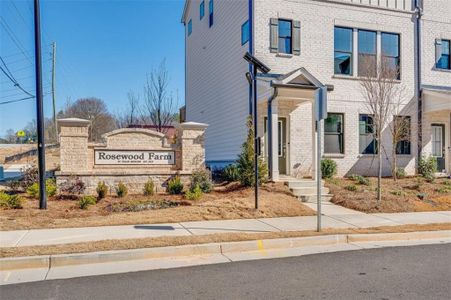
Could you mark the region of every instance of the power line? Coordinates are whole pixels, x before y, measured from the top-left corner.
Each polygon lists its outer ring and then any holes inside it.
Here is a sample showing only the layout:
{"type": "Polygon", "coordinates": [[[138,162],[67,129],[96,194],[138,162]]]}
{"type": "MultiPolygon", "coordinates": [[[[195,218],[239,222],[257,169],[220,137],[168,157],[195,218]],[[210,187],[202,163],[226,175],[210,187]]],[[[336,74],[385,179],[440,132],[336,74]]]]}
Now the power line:
{"type": "Polygon", "coordinates": [[[22,53],[30,62],[30,63],[34,63],[26,53],[25,48],[20,41],[21,40],[18,40],[11,28],[5,20],[0,15],[0,25],[4,28],[6,32],[14,43],[22,53]]]}
{"type": "Polygon", "coordinates": [[[0,66],[0,70],[14,83],[14,87],[15,86],[21,90],[25,93],[30,96],[31,96],[35,97],[33,95],[21,87],[19,83],[4,70],[3,67],[0,66]]]}
{"type": "Polygon", "coordinates": [[[0,105],[2,105],[18,102],[27,100],[35,98],[34,96],[30,96],[30,97],[21,98],[21,99],[12,100],[8,101],[0,102],[0,105]]]}

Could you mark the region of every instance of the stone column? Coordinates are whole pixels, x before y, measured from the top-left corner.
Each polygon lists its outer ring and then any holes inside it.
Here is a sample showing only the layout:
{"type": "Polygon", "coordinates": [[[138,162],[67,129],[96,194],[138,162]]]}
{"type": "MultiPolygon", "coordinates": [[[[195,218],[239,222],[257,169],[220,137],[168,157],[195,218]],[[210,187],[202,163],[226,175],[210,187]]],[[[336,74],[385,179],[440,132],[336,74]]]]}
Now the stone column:
{"type": "Polygon", "coordinates": [[[81,171],[86,171],[88,168],[88,139],[89,133],[88,129],[91,121],[75,118],[68,118],[66,119],[59,119],[57,122],[59,131],[60,147],[60,170],[64,173],[73,173],[81,171]]]}
{"type": "Polygon", "coordinates": [[[178,136],[180,137],[181,159],[181,170],[190,172],[202,167],[205,167],[205,131],[208,126],[207,124],[191,122],[184,122],[186,123],[181,123],[178,129],[178,136]]]}
{"type": "Polygon", "coordinates": [[[278,100],[274,99],[271,103],[271,115],[269,116],[270,120],[268,126],[271,126],[271,139],[270,137],[272,151],[270,159],[271,161],[271,177],[272,181],[279,181],[279,157],[278,152],[279,142],[278,119],[278,100]]]}

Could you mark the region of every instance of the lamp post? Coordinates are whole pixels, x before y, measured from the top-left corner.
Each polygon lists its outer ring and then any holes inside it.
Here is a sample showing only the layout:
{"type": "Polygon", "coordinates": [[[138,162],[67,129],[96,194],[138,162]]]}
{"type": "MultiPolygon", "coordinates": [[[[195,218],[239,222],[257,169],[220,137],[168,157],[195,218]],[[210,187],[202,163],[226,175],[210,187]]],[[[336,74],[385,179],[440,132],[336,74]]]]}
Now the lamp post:
{"type": "Polygon", "coordinates": [[[246,77],[253,91],[253,107],[252,111],[253,115],[254,135],[254,169],[255,185],[254,189],[255,203],[255,209],[258,209],[259,205],[259,194],[258,187],[259,183],[258,176],[259,178],[258,171],[258,150],[257,152],[258,144],[258,136],[257,129],[258,131],[257,120],[258,115],[257,112],[257,99],[258,101],[257,92],[257,72],[259,71],[265,74],[271,70],[268,67],[248,52],[245,53],[244,58],[252,67],[252,74],[249,72],[246,73],[246,77]]]}
{"type": "Polygon", "coordinates": [[[45,183],[45,152],[44,129],[43,101],[42,84],[42,72],[41,49],[40,17],[40,7],[39,0],[34,0],[34,26],[35,48],[35,56],[36,90],[37,118],[37,133],[38,161],[39,183],[39,209],[47,209],[47,201],[45,183]]]}

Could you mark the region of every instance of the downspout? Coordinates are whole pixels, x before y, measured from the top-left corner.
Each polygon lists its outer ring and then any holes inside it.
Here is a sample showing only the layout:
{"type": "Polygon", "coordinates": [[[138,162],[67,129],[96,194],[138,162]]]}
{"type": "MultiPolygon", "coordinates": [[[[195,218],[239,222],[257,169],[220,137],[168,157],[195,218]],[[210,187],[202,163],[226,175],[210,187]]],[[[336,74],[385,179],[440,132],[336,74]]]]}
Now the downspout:
{"type": "Polygon", "coordinates": [[[417,155],[417,166],[422,156],[422,141],[423,143],[422,134],[422,128],[423,116],[422,109],[423,105],[422,100],[422,77],[421,62],[422,64],[421,55],[421,19],[423,12],[422,7],[421,0],[415,0],[415,48],[416,52],[415,54],[416,84],[415,95],[417,100],[418,110],[418,116],[417,114],[418,122],[418,132],[417,155]]]}
{"type": "MultiPolygon", "coordinates": [[[[254,29],[253,18],[253,0],[248,0],[248,12],[249,32],[249,50],[248,50],[250,54],[254,55],[253,50],[253,45],[254,41],[253,34],[254,29]]],[[[249,115],[252,115],[253,103],[252,105],[253,94],[252,87],[253,86],[249,85],[249,101],[248,99],[249,105],[249,115]]],[[[253,70],[251,65],[249,63],[249,73],[253,74],[253,70]]]]}
{"type": "Polygon", "coordinates": [[[272,164],[273,148],[273,142],[272,121],[272,101],[276,98],[278,94],[278,90],[277,87],[273,87],[274,91],[272,95],[268,100],[267,114],[268,114],[267,118],[268,126],[267,124],[268,136],[268,142],[267,140],[268,148],[268,166],[269,176],[272,180],[272,172],[273,168],[272,164]]]}

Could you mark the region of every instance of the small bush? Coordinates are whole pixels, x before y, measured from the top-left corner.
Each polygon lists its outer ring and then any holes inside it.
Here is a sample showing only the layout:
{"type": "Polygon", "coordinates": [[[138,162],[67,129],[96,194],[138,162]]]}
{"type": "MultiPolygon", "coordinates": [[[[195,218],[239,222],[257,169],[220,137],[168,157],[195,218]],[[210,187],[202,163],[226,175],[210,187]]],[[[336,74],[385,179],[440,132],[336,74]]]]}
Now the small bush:
{"type": "Polygon", "coordinates": [[[451,180],[446,179],[443,183],[443,185],[450,187],[451,187],[451,180]]]}
{"type": "Polygon", "coordinates": [[[451,192],[451,188],[446,186],[444,187],[440,187],[435,189],[436,192],[442,194],[446,194],[451,192]]]}
{"type": "Polygon", "coordinates": [[[431,156],[427,158],[423,157],[422,157],[419,162],[418,169],[419,174],[426,178],[432,178],[437,171],[437,159],[431,156]]]}
{"type": "Polygon", "coordinates": [[[179,176],[174,176],[176,177],[171,178],[168,183],[167,190],[169,194],[173,194],[174,195],[183,193],[182,192],[184,187],[179,176]]]}
{"type": "Polygon", "coordinates": [[[190,180],[191,182],[191,189],[193,189],[197,186],[199,186],[203,193],[209,193],[212,189],[211,176],[210,172],[206,169],[201,169],[194,171],[192,175],[190,180]]]}
{"type": "Polygon", "coordinates": [[[82,181],[77,177],[69,179],[66,183],[62,185],[60,189],[62,193],[73,195],[78,195],[83,194],[86,188],[86,187],[83,181],[82,181]]]}
{"type": "Polygon", "coordinates": [[[434,179],[436,179],[434,174],[428,174],[424,175],[424,179],[427,181],[425,182],[432,183],[436,180],[434,179]]]}
{"type": "Polygon", "coordinates": [[[223,180],[230,182],[234,182],[239,180],[239,172],[238,167],[234,164],[232,164],[225,167],[222,172],[222,176],[223,180]]]}
{"type": "Polygon", "coordinates": [[[389,192],[393,195],[398,196],[403,196],[405,195],[404,191],[400,190],[395,190],[397,191],[393,191],[389,192]]]}
{"type": "Polygon", "coordinates": [[[127,195],[128,191],[128,190],[125,184],[120,181],[117,187],[116,188],[116,193],[119,198],[125,197],[127,195]]]}
{"type": "Polygon", "coordinates": [[[100,200],[106,197],[106,196],[108,192],[108,187],[103,181],[98,183],[96,190],[97,194],[97,199],[100,200]]]}
{"type": "Polygon", "coordinates": [[[22,209],[24,200],[23,198],[16,194],[14,195],[9,195],[3,192],[0,192],[0,207],[6,208],[9,209],[22,209]]]}
{"type": "Polygon", "coordinates": [[[327,179],[331,178],[335,176],[337,172],[337,166],[336,162],[330,159],[324,159],[322,160],[321,161],[321,166],[322,178],[327,179]]]}
{"type": "Polygon", "coordinates": [[[349,185],[345,186],[345,189],[352,192],[356,192],[357,190],[357,186],[353,185],[349,185]]]}
{"type": "Polygon", "coordinates": [[[37,167],[36,166],[32,166],[21,170],[22,174],[22,177],[20,181],[20,186],[21,186],[23,190],[27,190],[28,188],[29,187],[35,183],[37,183],[39,179],[39,172],[37,167]]]}
{"type": "MultiPolygon", "coordinates": [[[[56,185],[55,181],[52,179],[47,179],[45,183],[46,187],[46,192],[47,196],[51,197],[55,195],[56,195],[57,188],[56,185]]],[[[34,183],[28,187],[26,191],[29,196],[33,198],[39,198],[39,184],[36,182],[34,183]]]]}
{"type": "Polygon", "coordinates": [[[405,178],[407,176],[406,172],[404,168],[396,168],[395,175],[396,173],[396,178],[401,179],[405,178]]]}
{"type": "Polygon", "coordinates": [[[146,196],[150,196],[154,195],[155,191],[155,185],[151,178],[145,184],[143,190],[143,194],[146,196]]]}
{"type": "Polygon", "coordinates": [[[95,205],[96,203],[96,198],[92,196],[84,196],[79,200],[78,204],[80,209],[86,209],[91,205],[95,205]]]}
{"type": "Polygon", "coordinates": [[[185,192],[185,197],[187,200],[196,201],[200,200],[200,197],[201,199],[203,193],[202,190],[199,185],[196,185],[194,188],[189,190],[185,192]]]}
{"type": "Polygon", "coordinates": [[[361,185],[364,185],[369,186],[370,184],[370,183],[369,179],[363,176],[359,175],[356,175],[354,174],[348,177],[348,178],[356,182],[361,185]]]}

